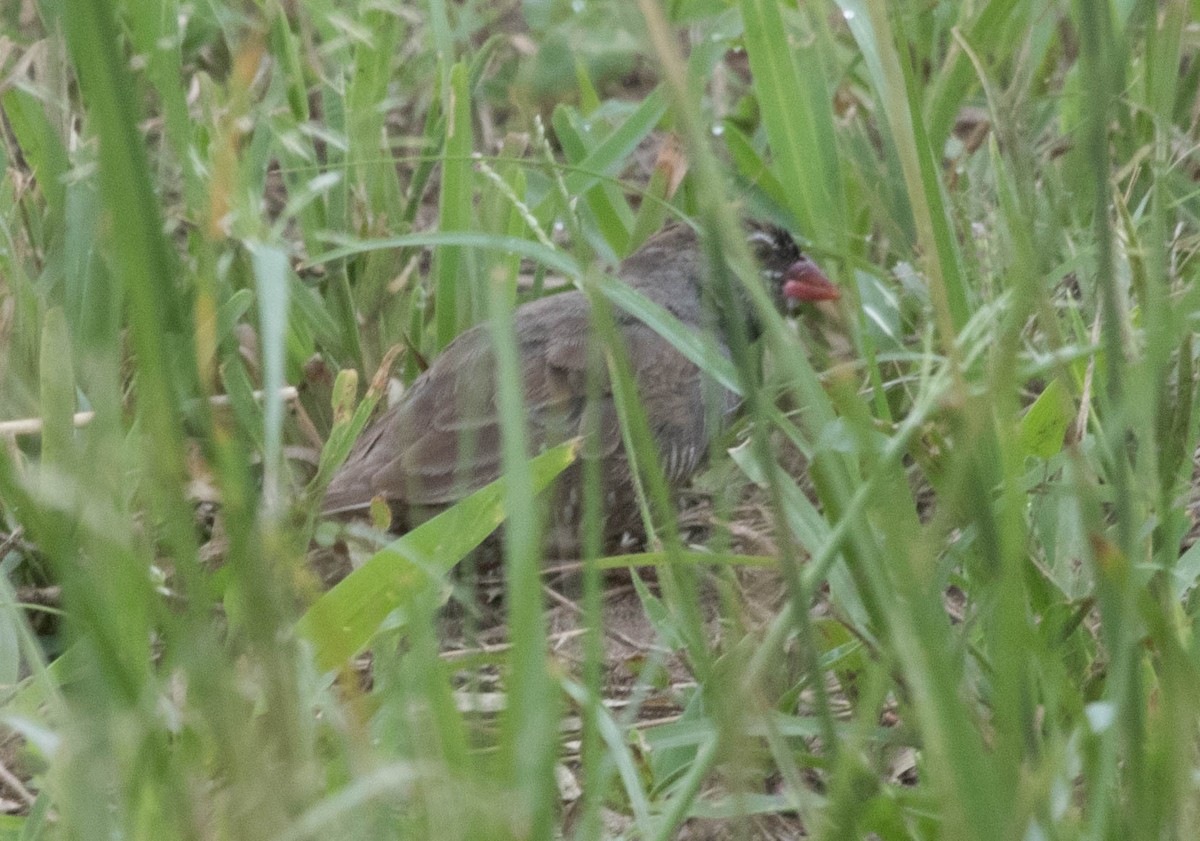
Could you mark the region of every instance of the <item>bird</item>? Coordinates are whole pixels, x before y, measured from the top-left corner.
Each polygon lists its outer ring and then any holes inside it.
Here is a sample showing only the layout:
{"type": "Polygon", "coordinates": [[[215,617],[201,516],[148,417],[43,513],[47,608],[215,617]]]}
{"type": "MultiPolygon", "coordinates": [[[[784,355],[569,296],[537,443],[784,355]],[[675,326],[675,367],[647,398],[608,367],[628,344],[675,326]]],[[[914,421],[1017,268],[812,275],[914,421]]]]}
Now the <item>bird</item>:
{"type": "MultiPolygon", "coordinates": [[[[327,486],[321,509],[325,517],[343,517],[365,512],[378,497],[387,502],[393,514],[392,529],[404,532],[501,476],[503,468],[496,365],[489,326],[479,323],[450,342],[393,406],[367,427],[327,486]]],[[[589,449],[600,461],[605,515],[603,533],[609,546],[641,525],[634,478],[625,450],[616,401],[604,374],[594,414],[587,412],[589,345],[594,340],[591,304],[583,291],[571,290],[526,302],[514,310],[514,326],[523,385],[528,443],[534,453],[579,436],[589,427],[598,438],[589,449]]],[[[669,342],[637,318],[618,309],[614,314],[665,477],[672,487],[681,487],[701,468],[713,440],[737,408],[737,396],[714,384],[669,342]],[[706,411],[716,392],[718,410],[706,411]]],[[[678,221],[667,226],[619,264],[616,277],[670,312],[687,328],[710,337],[728,357],[730,326],[709,294],[709,275],[697,230],[678,221]]],[[[747,221],[745,234],[765,286],[782,312],[789,313],[807,305],[827,305],[840,299],[840,290],[782,227],[747,221]]],[[[554,550],[566,554],[579,544],[583,469],[578,461],[557,478],[550,508],[554,550]]],[[[745,325],[750,337],[759,329],[752,314],[745,325]]]]}

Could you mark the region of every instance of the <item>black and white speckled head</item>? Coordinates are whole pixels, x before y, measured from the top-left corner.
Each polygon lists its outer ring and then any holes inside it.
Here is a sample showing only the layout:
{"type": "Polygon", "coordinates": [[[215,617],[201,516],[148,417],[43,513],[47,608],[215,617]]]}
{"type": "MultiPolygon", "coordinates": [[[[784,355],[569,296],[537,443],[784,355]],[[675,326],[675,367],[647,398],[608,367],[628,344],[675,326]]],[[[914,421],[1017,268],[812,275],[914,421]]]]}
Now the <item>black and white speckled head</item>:
{"type": "Polygon", "coordinates": [[[759,268],[780,310],[786,313],[793,312],[804,302],[834,301],[840,299],[840,291],[814,262],[801,252],[793,237],[785,230],[776,226],[755,222],[746,223],[747,239],[759,268]]]}
{"type": "MultiPolygon", "coordinates": [[[[784,228],[756,221],[743,223],[746,240],[766,287],[779,311],[785,314],[796,314],[808,304],[840,299],[840,292],[815,263],[802,253],[794,238],[784,228]]],[[[689,225],[677,223],[668,225],[622,263],[621,275],[634,286],[662,290],[680,282],[697,285],[702,290],[708,286],[710,276],[697,232],[689,225]]],[[[757,335],[759,326],[750,303],[739,289],[740,309],[748,317],[751,335],[757,335]]],[[[666,300],[667,306],[675,310],[678,301],[666,300]]]]}

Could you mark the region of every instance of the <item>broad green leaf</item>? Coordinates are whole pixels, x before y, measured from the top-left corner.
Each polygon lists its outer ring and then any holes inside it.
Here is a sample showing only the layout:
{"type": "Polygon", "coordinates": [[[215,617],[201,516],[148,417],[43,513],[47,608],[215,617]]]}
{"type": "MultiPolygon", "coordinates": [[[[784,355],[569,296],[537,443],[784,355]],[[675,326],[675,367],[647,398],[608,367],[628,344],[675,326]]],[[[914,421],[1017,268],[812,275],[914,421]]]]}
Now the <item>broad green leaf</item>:
{"type": "Polygon", "coordinates": [[[777,0],[743,0],[741,8],[745,29],[745,41],[762,113],[762,118],[775,160],[776,175],[785,187],[789,205],[806,235],[825,243],[838,244],[844,237],[844,201],[832,122],[831,97],[825,81],[819,54],[812,47],[798,45],[790,38],[777,0]],[[801,74],[799,63],[802,56],[806,70],[801,74]]]}
{"type": "Polygon", "coordinates": [[[50,209],[60,214],[64,212],[65,202],[65,187],[62,180],[69,168],[69,158],[63,142],[46,116],[43,104],[29,92],[15,87],[6,91],[0,100],[22,154],[34,172],[41,190],[50,209]]]}
{"type": "MultiPolygon", "coordinates": [[[[448,571],[504,522],[504,479],[489,484],[381,550],[315,602],[296,624],[296,633],[314,644],[317,666],[324,671],[335,669],[366,646],[388,614],[408,603],[439,575],[448,571]]],[[[546,488],[575,458],[578,442],[569,442],[538,455],[530,463],[536,493],[546,488]]]]}
{"type": "Polygon", "coordinates": [[[1062,449],[1064,436],[1071,417],[1066,407],[1065,390],[1058,379],[1051,381],[1026,412],[1019,424],[1017,441],[1022,457],[1034,456],[1048,460],[1062,449]]]}
{"type": "MultiPolygon", "coordinates": [[[[666,113],[667,108],[665,98],[660,89],[656,89],[640,103],[636,110],[617,128],[591,150],[586,158],[576,163],[565,176],[565,183],[569,194],[575,196],[583,194],[605,176],[614,174],[618,168],[660,121],[666,113]]],[[[556,199],[556,194],[550,194],[533,211],[540,220],[556,199]]]]}
{"type": "MultiPolygon", "coordinates": [[[[629,233],[633,223],[633,214],[619,188],[611,182],[606,181],[594,185],[582,195],[586,209],[614,253],[618,255],[628,254],[629,233]]],[[[556,135],[569,161],[573,164],[586,160],[590,150],[589,126],[571,106],[561,105],[553,111],[552,122],[556,135]]]]}

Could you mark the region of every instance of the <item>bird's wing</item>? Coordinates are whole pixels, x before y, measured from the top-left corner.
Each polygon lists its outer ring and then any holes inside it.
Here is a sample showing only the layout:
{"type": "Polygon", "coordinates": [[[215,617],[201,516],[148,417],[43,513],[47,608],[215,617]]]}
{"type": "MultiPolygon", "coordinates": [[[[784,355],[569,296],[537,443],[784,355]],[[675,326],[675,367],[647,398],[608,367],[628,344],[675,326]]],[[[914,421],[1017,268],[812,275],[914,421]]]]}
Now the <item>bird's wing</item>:
{"type": "MultiPolygon", "coordinates": [[[[376,495],[416,507],[450,504],[499,477],[502,469],[501,425],[497,403],[497,371],[488,328],[482,324],[460,335],[412,385],[401,401],[368,428],[329,485],[322,509],[327,515],[364,509],[376,495]]],[[[522,307],[517,314],[529,445],[535,453],[579,434],[586,394],[588,311],[581,293],[566,293],[522,307]]],[[[616,440],[602,444],[602,454],[610,453],[616,440]]],[[[610,418],[601,417],[602,428],[613,427],[610,418]]]]}
{"type": "MultiPolygon", "coordinates": [[[[403,399],[364,433],[330,486],[322,509],[330,514],[365,508],[376,495],[409,505],[433,506],[451,503],[501,476],[501,426],[497,404],[495,363],[487,327],[478,326],[458,337],[413,385],[403,399]]],[[[589,311],[582,295],[568,293],[521,308],[517,317],[529,446],[536,453],[580,434],[584,425],[591,330],[589,311]]],[[[699,370],[652,330],[638,321],[624,320],[619,328],[625,339],[639,389],[669,480],[679,480],[691,474],[702,459],[707,441],[703,386],[699,370]]],[[[602,459],[613,455],[621,445],[620,425],[605,370],[599,372],[599,454],[602,459]]]]}
{"type": "MultiPolygon", "coordinates": [[[[640,399],[668,481],[679,482],[689,477],[698,467],[705,455],[708,441],[734,406],[733,395],[702,374],[699,368],[676,350],[669,342],[644,323],[628,315],[618,314],[618,330],[623,340],[640,399]]],[[[547,347],[546,354],[554,381],[546,387],[546,394],[558,387],[572,395],[574,429],[580,429],[579,413],[583,411],[590,336],[585,330],[567,336],[561,336],[547,347]]],[[[599,408],[601,433],[600,450],[602,456],[611,455],[622,444],[617,408],[604,370],[599,408]]]]}
{"type": "Polygon", "coordinates": [[[677,483],[691,477],[706,456],[708,442],[721,427],[734,405],[734,396],[710,378],[704,376],[698,367],[682,355],[666,340],[640,321],[622,328],[627,345],[640,400],[650,426],[650,433],[657,445],[662,467],[668,482],[677,483]]]}

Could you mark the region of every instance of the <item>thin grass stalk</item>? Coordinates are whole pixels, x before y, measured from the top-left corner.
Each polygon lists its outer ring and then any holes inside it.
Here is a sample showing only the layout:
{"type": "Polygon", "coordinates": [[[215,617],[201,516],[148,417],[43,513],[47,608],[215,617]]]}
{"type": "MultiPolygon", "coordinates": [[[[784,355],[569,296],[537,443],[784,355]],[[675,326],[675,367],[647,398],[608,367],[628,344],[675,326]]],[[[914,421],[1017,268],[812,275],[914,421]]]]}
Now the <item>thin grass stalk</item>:
{"type": "MultiPolygon", "coordinates": [[[[610,387],[621,425],[622,439],[643,510],[644,525],[652,545],[659,539],[668,557],[675,557],[682,549],[676,514],[646,413],[638,395],[629,350],[617,329],[611,305],[585,276],[585,291],[589,297],[594,335],[605,351],[610,387]]],[[[692,668],[701,682],[708,676],[712,661],[699,610],[699,599],[694,571],[686,569],[684,565],[669,564],[660,570],[659,580],[687,649],[692,668]]]]}
{"type": "Polygon", "coordinates": [[[897,52],[897,29],[887,6],[880,0],[865,0],[866,6],[857,2],[839,2],[862,49],[875,59],[867,64],[873,71],[876,92],[883,104],[889,128],[899,159],[918,234],[918,246],[922,253],[943,353],[954,358],[954,337],[966,322],[970,312],[962,280],[957,243],[945,211],[941,185],[913,94],[912,71],[897,52]]]}
{"type": "Polygon", "coordinates": [[[701,744],[687,773],[675,788],[674,795],[667,805],[667,809],[658,820],[654,832],[650,837],[654,841],[667,841],[676,836],[698,794],[703,783],[720,756],[721,739],[714,735],[701,744]]]}
{"type": "Polygon", "coordinates": [[[825,247],[844,253],[846,249],[845,202],[837,156],[830,97],[821,63],[813,60],[817,51],[807,46],[797,47],[790,42],[779,4],[765,0],[743,0],[740,9],[746,30],[745,39],[756,88],[761,104],[763,121],[774,157],[774,167],[780,182],[787,185],[791,208],[805,235],[825,247]],[[798,60],[807,58],[805,74],[800,72],[798,60]]]}
{"type": "Polygon", "coordinates": [[[605,758],[601,718],[605,660],[603,598],[603,573],[597,561],[603,553],[603,497],[601,463],[599,458],[600,408],[605,371],[603,353],[597,341],[589,343],[584,417],[582,425],[583,445],[581,456],[581,555],[583,562],[583,621],[585,629],[582,684],[586,691],[586,701],[582,704],[583,730],[580,746],[584,797],[576,839],[600,838],[603,830],[602,811],[605,801],[604,768],[605,758]]]}
{"type": "Polygon", "coordinates": [[[401,44],[404,31],[404,19],[386,10],[365,5],[362,11],[362,24],[372,33],[369,40],[356,44],[345,95],[349,168],[365,199],[367,216],[376,224],[396,225],[402,215],[402,197],[395,165],[390,156],[378,154],[385,140],[385,107],[393,74],[393,60],[401,44]]]}
{"type": "MultiPolygon", "coordinates": [[[[679,118],[684,141],[692,157],[692,171],[697,182],[711,186],[701,210],[706,234],[705,244],[710,267],[716,274],[713,285],[719,306],[725,307],[726,320],[734,326],[731,348],[745,391],[753,380],[744,332],[736,336],[743,315],[732,285],[737,280],[727,273],[726,264],[736,266],[752,296],[757,291],[760,299],[754,302],[763,316],[771,305],[763,300],[764,294],[757,286],[744,239],[729,207],[722,199],[721,180],[707,145],[707,139],[694,112],[689,81],[659,8],[649,0],[639,3],[645,18],[679,118]]],[[[679,818],[694,796],[705,769],[699,761],[676,796],[668,815],[675,821],[679,818]]],[[[808,611],[808,601],[803,588],[799,586],[798,566],[792,554],[783,559],[784,569],[788,571],[794,611],[808,611]]],[[[756,451],[768,476],[778,477],[762,437],[756,451]]],[[[755,394],[750,392],[751,415],[762,421],[764,413],[755,394]]],[[[782,334],[781,324],[777,316],[772,320],[767,318],[766,333],[782,334]]],[[[718,723],[728,726],[734,723],[728,717],[732,710],[726,708],[725,715],[718,723]]],[[[826,728],[830,727],[827,705],[821,704],[826,728]]],[[[715,756],[722,740],[718,739],[711,746],[711,754],[715,756]]],[[[779,491],[774,487],[772,496],[778,505],[779,491]]],[[[781,518],[779,533],[784,535],[786,527],[781,518]]],[[[765,435],[766,425],[761,423],[759,435],[765,435]]],[[[818,678],[813,684],[823,688],[823,681],[818,678]]],[[[783,547],[785,553],[791,548],[788,540],[783,547]]],[[[668,820],[663,827],[677,825],[668,820]]],[[[735,725],[726,735],[734,735],[735,725]]]]}
{"type": "MultiPolygon", "coordinates": [[[[1041,295],[1032,231],[1027,225],[1033,210],[1022,207],[1005,165],[994,144],[990,149],[1012,256],[1006,275],[1013,279],[1011,303],[987,367],[992,404],[986,407],[988,429],[981,433],[995,440],[998,474],[984,474],[979,482],[998,481],[999,495],[994,507],[997,536],[991,548],[983,540],[984,553],[991,549],[995,590],[994,629],[988,636],[994,648],[990,661],[994,670],[997,722],[997,756],[1002,780],[1014,780],[1025,756],[1032,760],[1036,741],[1036,676],[1028,661],[1030,650],[1035,650],[1036,636],[1028,623],[1029,597],[1024,586],[1028,537],[1024,513],[1028,502],[1021,483],[1027,455],[1019,445],[1016,422],[1019,412],[1017,371],[1021,337],[1041,295]]],[[[985,509],[979,508],[978,517],[981,523],[985,509]]],[[[1006,798],[1015,794],[1008,789],[1006,798]]]]}
{"type": "Polygon", "coordinates": [[[174,277],[177,269],[162,234],[162,215],[148,177],[149,166],[137,126],[139,119],[132,100],[123,93],[136,87],[118,53],[119,41],[111,7],[99,0],[87,0],[66,16],[68,43],[100,140],[100,179],[104,200],[110,212],[124,222],[114,226],[113,247],[123,270],[119,274],[130,300],[128,313],[140,372],[138,394],[142,420],[157,455],[147,465],[153,489],[149,498],[163,501],[161,508],[173,549],[185,568],[195,562],[195,541],[181,525],[189,520],[180,492],[184,476],[182,457],[184,451],[176,395],[191,390],[195,370],[185,341],[168,344],[167,329],[180,327],[180,303],[173,297],[173,285],[161,281],[174,277]]]}
{"type": "MultiPolygon", "coordinates": [[[[964,100],[978,78],[979,65],[967,50],[962,48],[963,42],[978,43],[985,40],[996,41],[1010,17],[1018,13],[1022,6],[1033,6],[1031,0],[992,0],[973,9],[963,5],[962,14],[974,13],[972,18],[965,21],[960,18],[950,31],[957,43],[948,53],[940,71],[932,76],[928,94],[925,98],[924,117],[931,148],[942,149],[951,132],[964,100]],[[971,79],[973,63],[977,78],[971,79]]],[[[1000,54],[1005,45],[997,44],[996,53],[1000,54]]]]}
{"type": "Polygon", "coordinates": [[[543,532],[542,509],[536,502],[533,481],[527,459],[529,448],[525,422],[524,387],[513,320],[513,306],[501,284],[489,283],[489,321],[498,374],[497,396],[501,423],[507,521],[504,541],[509,632],[511,640],[508,712],[504,721],[502,745],[512,784],[530,823],[528,838],[551,838],[553,830],[554,768],[557,757],[558,696],[549,674],[546,656],[547,635],[541,595],[541,541],[543,532]]]}
{"type": "MultiPolygon", "coordinates": [[[[441,230],[449,232],[468,231],[472,229],[472,176],[470,160],[473,144],[471,107],[464,64],[456,64],[450,74],[449,98],[447,103],[446,156],[442,163],[442,171],[439,216],[441,230]]],[[[468,255],[462,248],[445,245],[437,252],[435,317],[436,321],[436,348],[441,350],[467,326],[474,322],[472,297],[474,292],[468,255]]]]}
{"type": "MultiPolygon", "coordinates": [[[[112,245],[117,274],[128,295],[132,342],[138,357],[141,421],[152,456],[143,466],[151,508],[164,523],[164,536],[192,593],[203,591],[195,577],[196,546],[181,488],[185,477],[182,460],[183,446],[177,397],[180,391],[193,394],[194,369],[184,342],[168,340],[168,331],[180,329],[179,302],[172,296],[173,286],[162,281],[175,277],[175,266],[162,235],[162,215],[148,177],[149,170],[133,98],[126,93],[136,89],[122,56],[113,8],[101,2],[85,2],[66,16],[67,35],[76,72],[89,108],[89,121],[100,138],[100,180],[102,197],[109,215],[122,223],[114,225],[112,245]]],[[[146,806],[143,825],[170,833],[181,830],[181,814],[170,815],[151,804],[182,796],[179,777],[157,773],[171,766],[168,745],[143,716],[140,700],[150,684],[148,641],[151,627],[148,613],[155,600],[148,590],[141,559],[129,551],[114,551],[106,557],[112,581],[125,580],[133,586],[120,595],[87,585],[83,573],[88,564],[70,542],[76,531],[69,522],[60,522],[58,544],[51,543],[65,584],[75,589],[72,609],[95,617],[134,606],[124,618],[125,639],[107,636],[104,622],[84,622],[81,641],[98,655],[88,682],[94,694],[86,717],[99,732],[71,728],[79,746],[76,758],[64,771],[79,799],[69,805],[67,821],[86,834],[109,835],[133,824],[133,811],[146,806]],[[95,773],[100,755],[120,753],[122,741],[125,749],[140,748],[141,763],[122,768],[117,777],[118,809],[110,802],[111,776],[95,773]],[[135,727],[120,736],[116,722],[128,719],[135,727]],[[105,819],[87,821],[87,812],[105,819]],[[119,690],[112,678],[126,682],[119,690]]],[[[98,544],[92,550],[100,557],[107,555],[98,544]]]]}
{"type": "Polygon", "coordinates": [[[1131,781],[1136,803],[1144,796],[1139,782],[1144,771],[1144,722],[1141,709],[1145,689],[1142,684],[1133,593],[1129,565],[1138,554],[1130,471],[1125,442],[1127,426],[1125,383],[1127,362],[1122,313],[1123,306],[1115,275],[1109,198],[1112,191],[1108,137],[1109,118],[1117,89],[1115,32],[1111,5],[1074,3],[1080,34],[1080,69],[1087,77],[1087,117],[1082,127],[1081,149],[1092,164],[1091,209],[1095,240],[1095,283],[1100,303],[1106,376],[1099,398],[1100,411],[1107,421],[1101,442],[1105,452],[1106,473],[1113,486],[1116,545],[1100,537],[1094,555],[1104,640],[1111,658],[1105,696],[1113,706],[1117,725],[1099,734],[1101,744],[1089,811],[1092,830],[1102,835],[1125,825],[1120,802],[1113,795],[1122,780],[1131,781]]]}
{"type": "Polygon", "coordinates": [[[1164,251],[1157,244],[1169,242],[1169,206],[1166,183],[1170,167],[1169,143],[1178,76],[1170,70],[1179,67],[1185,4],[1177,1],[1160,12],[1158,23],[1147,35],[1147,60],[1146,97],[1152,113],[1154,151],[1146,254],[1147,362],[1155,366],[1161,395],[1170,391],[1170,353],[1176,352],[1175,406],[1159,399],[1156,421],[1159,477],[1157,507],[1163,522],[1156,530],[1154,556],[1165,573],[1152,583],[1152,608],[1145,613],[1161,618],[1163,627],[1150,629],[1166,654],[1159,672],[1162,689],[1162,715],[1151,721],[1151,766],[1156,777],[1170,782],[1151,791],[1162,832],[1184,833],[1189,819],[1189,794],[1181,783],[1198,756],[1192,741],[1174,737],[1179,733],[1194,730],[1200,687],[1197,683],[1197,670],[1186,653],[1189,635],[1175,597],[1176,589],[1167,583],[1176,567],[1181,536],[1187,529],[1175,500],[1179,487],[1190,480],[1191,444],[1195,439],[1195,373],[1191,334],[1169,302],[1171,287],[1164,251]],[[1174,418],[1163,417],[1173,409],[1174,418]]]}

